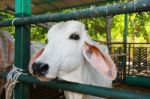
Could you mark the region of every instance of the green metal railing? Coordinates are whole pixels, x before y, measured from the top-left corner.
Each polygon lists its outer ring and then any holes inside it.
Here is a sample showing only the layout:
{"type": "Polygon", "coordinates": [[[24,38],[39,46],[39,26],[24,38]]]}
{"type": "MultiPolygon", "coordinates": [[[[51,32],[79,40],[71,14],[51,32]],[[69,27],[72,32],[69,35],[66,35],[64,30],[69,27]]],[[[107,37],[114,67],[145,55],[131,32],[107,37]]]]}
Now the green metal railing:
{"type": "MultiPolygon", "coordinates": [[[[33,83],[39,85],[47,87],[51,87],[53,88],[65,90],[77,92],[86,94],[100,97],[111,98],[109,97],[116,99],[150,99],[150,94],[129,91],[125,90],[115,89],[107,88],[96,86],[82,84],[69,82],[63,81],[54,80],[42,82],[33,77],[29,75],[21,75],[18,79],[19,81],[28,83],[33,84],[33,83]]],[[[2,72],[1,71],[0,76],[5,78],[7,74],[6,72],[2,72]]]]}
{"type": "MultiPolygon", "coordinates": [[[[138,0],[134,2],[130,2],[118,4],[114,4],[106,6],[100,6],[98,7],[85,9],[81,10],[73,11],[74,12],[61,13],[49,14],[33,16],[20,19],[16,19],[14,22],[14,25],[20,25],[29,24],[33,24],[45,22],[51,21],[49,22],[56,22],[70,20],[77,19],[88,18],[104,16],[111,15],[121,14],[128,13],[142,12],[146,11],[150,11],[150,4],[149,0],[138,0]]],[[[0,22],[0,26],[11,26],[12,24],[12,20],[8,20],[6,21],[0,22]]]]}
{"type": "MultiPolygon", "coordinates": [[[[149,73],[150,69],[150,62],[149,58],[150,52],[150,43],[136,43],[118,42],[112,42],[114,43],[109,43],[111,50],[111,55],[114,62],[115,63],[118,70],[118,75],[115,81],[118,82],[122,82],[131,85],[141,87],[150,88],[150,77],[149,73]],[[123,51],[126,50],[126,52],[123,51]],[[126,61],[123,60],[126,59],[126,61]],[[125,45],[126,47],[123,46],[125,45]],[[127,49],[124,49],[125,48],[127,49]]],[[[103,43],[106,44],[108,43],[103,43]]]]}

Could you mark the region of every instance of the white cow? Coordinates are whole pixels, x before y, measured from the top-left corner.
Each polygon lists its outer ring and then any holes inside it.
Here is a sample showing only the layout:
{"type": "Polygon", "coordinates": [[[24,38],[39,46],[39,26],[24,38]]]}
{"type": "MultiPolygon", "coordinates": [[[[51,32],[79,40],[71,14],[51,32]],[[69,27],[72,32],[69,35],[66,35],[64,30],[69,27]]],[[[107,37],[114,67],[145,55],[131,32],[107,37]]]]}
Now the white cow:
{"type": "MultiPolygon", "coordinates": [[[[88,35],[84,24],[78,21],[69,21],[65,22],[62,22],[55,25],[48,31],[48,43],[44,49],[42,49],[35,54],[32,58],[30,62],[29,69],[30,73],[31,73],[38,78],[45,81],[56,78],[57,77],[62,80],[92,85],[107,87],[111,88],[112,86],[112,82],[116,77],[117,71],[114,63],[108,54],[108,49],[104,45],[100,45],[97,43],[91,40],[91,39],[88,35]]],[[[101,99],[101,98],[73,92],[68,91],[64,91],[66,99],[101,99]]]]}

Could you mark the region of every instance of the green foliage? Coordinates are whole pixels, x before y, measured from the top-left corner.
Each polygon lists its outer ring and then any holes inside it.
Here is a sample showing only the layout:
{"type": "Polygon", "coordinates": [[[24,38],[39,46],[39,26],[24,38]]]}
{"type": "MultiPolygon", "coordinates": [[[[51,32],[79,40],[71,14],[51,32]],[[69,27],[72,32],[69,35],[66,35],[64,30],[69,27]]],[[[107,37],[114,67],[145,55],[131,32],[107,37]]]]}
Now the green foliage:
{"type": "Polygon", "coordinates": [[[47,29],[46,28],[42,28],[42,27],[36,25],[32,25],[31,32],[31,40],[34,41],[40,41],[44,43],[48,42],[47,41],[47,29]]]}
{"type": "MultiPolygon", "coordinates": [[[[137,13],[129,14],[128,34],[128,42],[150,42],[150,12],[145,12],[143,13],[137,13]]],[[[88,32],[93,39],[99,41],[106,41],[106,37],[105,24],[106,20],[103,16],[103,18],[96,18],[81,20],[84,24],[85,23],[88,28],[88,32]]],[[[124,16],[123,14],[121,15],[117,15],[113,17],[113,19],[111,31],[111,36],[112,42],[122,42],[123,40],[124,24],[124,16]]]]}
{"type": "Polygon", "coordinates": [[[1,11],[0,12],[0,20],[5,20],[14,18],[14,16],[8,13],[1,11]]]}
{"type": "Polygon", "coordinates": [[[139,39],[139,41],[144,41],[149,42],[150,38],[150,12],[145,13],[147,12],[143,13],[138,13],[130,14],[129,21],[130,22],[129,25],[129,32],[132,32],[128,35],[133,38],[131,39],[136,41],[136,39],[139,39]]]}
{"type": "MultiPolygon", "coordinates": [[[[14,16],[8,13],[1,11],[0,14],[0,21],[4,20],[13,19],[14,17],[14,16]]],[[[4,27],[0,28],[1,29],[8,31],[11,35],[14,35],[15,33],[15,29],[12,25],[11,27],[4,27]]]]}
{"type": "Polygon", "coordinates": [[[90,19],[86,19],[80,20],[82,22],[86,25],[89,35],[91,36],[93,40],[105,40],[106,39],[105,26],[105,18],[94,18],[90,19]]]}
{"type": "Polygon", "coordinates": [[[124,27],[124,15],[116,15],[118,16],[114,16],[113,19],[111,33],[112,31],[111,35],[112,33],[112,42],[118,42],[123,41],[123,37],[124,27]]]}

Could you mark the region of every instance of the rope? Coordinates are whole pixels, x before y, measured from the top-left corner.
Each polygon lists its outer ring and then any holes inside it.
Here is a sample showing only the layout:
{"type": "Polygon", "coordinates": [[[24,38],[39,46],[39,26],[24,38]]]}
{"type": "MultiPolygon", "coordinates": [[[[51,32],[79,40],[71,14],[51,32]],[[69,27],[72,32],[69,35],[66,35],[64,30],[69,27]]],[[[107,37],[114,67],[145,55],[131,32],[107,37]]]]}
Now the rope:
{"type": "Polygon", "coordinates": [[[21,18],[14,18],[12,21],[12,27],[14,24],[15,20],[19,19],[21,18]]]}
{"type": "Polygon", "coordinates": [[[4,86],[6,91],[5,97],[7,97],[4,99],[12,99],[13,98],[14,99],[13,94],[14,96],[14,90],[13,90],[16,84],[20,82],[16,80],[18,79],[18,77],[23,74],[26,75],[26,73],[23,73],[24,70],[18,68],[13,65],[13,69],[8,73],[7,78],[7,82],[4,86]]]}

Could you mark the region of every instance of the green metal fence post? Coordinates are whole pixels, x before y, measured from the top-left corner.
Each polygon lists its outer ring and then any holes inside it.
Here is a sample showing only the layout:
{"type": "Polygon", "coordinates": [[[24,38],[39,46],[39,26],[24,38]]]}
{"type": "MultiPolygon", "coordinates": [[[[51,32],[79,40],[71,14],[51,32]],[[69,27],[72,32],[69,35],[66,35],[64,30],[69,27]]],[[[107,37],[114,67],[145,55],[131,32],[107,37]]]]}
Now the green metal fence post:
{"type": "MultiPolygon", "coordinates": [[[[15,29],[16,34],[15,35],[15,66],[22,69],[27,70],[30,54],[30,26],[24,25],[20,25],[22,26],[16,26],[15,29]]],[[[30,16],[31,14],[31,0],[15,0],[15,13],[17,18],[21,18],[26,16],[30,16]]],[[[29,93],[29,87],[27,83],[24,83],[20,82],[20,83],[16,85],[14,91],[15,89],[15,93],[14,98],[17,99],[28,99],[29,93]]]]}
{"type": "Polygon", "coordinates": [[[128,14],[125,14],[124,17],[124,28],[123,39],[124,45],[123,52],[125,55],[123,57],[123,69],[124,75],[123,82],[125,80],[126,74],[126,63],[127,59],[126,61],[127,51],[127,42],[128,28],[128,14]]]}

